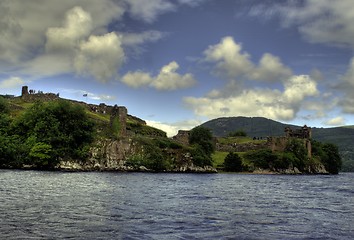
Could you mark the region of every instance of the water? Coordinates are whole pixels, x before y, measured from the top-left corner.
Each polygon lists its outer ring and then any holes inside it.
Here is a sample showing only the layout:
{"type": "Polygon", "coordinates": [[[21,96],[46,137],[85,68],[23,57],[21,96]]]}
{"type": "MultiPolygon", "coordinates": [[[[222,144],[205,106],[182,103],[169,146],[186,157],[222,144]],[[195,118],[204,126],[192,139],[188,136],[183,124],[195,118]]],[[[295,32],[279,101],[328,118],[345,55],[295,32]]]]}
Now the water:
{"type": "Polygon", "coordinates": [[[224,174],[161,174],[127,173],[72,173],[0,170],[0,239],[181,239],[354,239],[354,173],[348,173],[331,176],[287,176],[224,174]]]}

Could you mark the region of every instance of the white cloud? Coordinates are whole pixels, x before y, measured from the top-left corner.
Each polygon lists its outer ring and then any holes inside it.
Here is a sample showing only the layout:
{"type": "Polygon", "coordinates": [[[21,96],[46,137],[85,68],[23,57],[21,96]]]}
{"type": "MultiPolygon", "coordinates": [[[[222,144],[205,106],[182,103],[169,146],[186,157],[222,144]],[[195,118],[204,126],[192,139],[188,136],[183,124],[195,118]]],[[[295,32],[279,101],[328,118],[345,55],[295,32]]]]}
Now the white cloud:
{"type": "Polygon", "coordinates": [[[282,81],[288,78],[292,75],[292,70],[284,65],[279,58],[269,53],[265,53],[261,58],[257,67],[251,60],[251,56],[246,52],[242,52],[242,44],[236,43],[232,37],[228,36],[221,39],[220,43],[208,47],[208,49],[204,51],[205,61],[216,63],[215,72],[217,75],[231,79],[235,78],[239,79],[267,81],[282,81]]]}
{"type": "Polygon", "coordinates": [[[124,33],[122,36],[122,44],[129,46],[131,45],[135,46],[134,45],[142,44],[146,42],[154,42],[164,37],[166,34],[163,33],[159,31],[153,30],[148,30],[150,31],[146,31],[139,33],[124,33]]]}
{"type": "Polygon", "coordinates": [[[127,85],[133,88],[138,88],[142,86],[146,86],[150,84],[153,80],[149,73],[146,73],[141,71],[138,71],[134,72],[129,72],[122,77],[121,81],[127,85]]]}
{"type": "Polygon", "coordinates": [[[175,6],[168,1],[160,0],[145,1],[137,0],[125,0],[121,1],[111,0],[73,0],[50,1],[34,0],[30,1],[12,0],[10,1],[0,1],[0,71],[15,72],[19,75],[27,75],[33,79],[52,75],[72,73],[86,74],[96,78],[100,81],[107,81],[116,77],[121,66],[127,57],[125,47],[135,50],[142,50],[137,46],[147,42],[153,42],[162,38],[166,34],[156,31],[146,31],[139,33],[109,33],[109,25],[114,21],[120,21],[123,15],[129,13],[143,21],[151,22],[161,13],[174,10],[175,6]]]}
{"type": "Polygon", "coordinates": [[[142,0],[125,0],[126,4],[127,2],[129,6],[129,12],[134,18],[139,19],[140,19],[149,23],[153,22],[156,18],[159,15],[165,12],[171,11],[175,10],[176,7],[171,2],[163,0],[148,0],[150,1],[142,0]]]}
{"type": "Polygon", "coordinates": [[[280,120],[291,120],[295,118],[297,113],[302,105],[304,100],[308,97],[316,96],[318,92],[315,82],[308,76],[292,76],[284,85],[284,90],[282,93],[280,90],[264,88],[250,89],[246,89],[240,92],[238,91],[233,94],[228,92],[224,95],[216,90],[214,92],[219,94],[212,97],[208,96],[199,98],[193,97],[188,97],[184,98],[185,105],[192,109],[196,115],[210,118],[214,118],[222,116],[260,116],[280,120]]]}
{"type": "Polygon", "coordinates": [[[78,45],[80,41],[89,36],[92,30],[92,19],[90,14],[87,12],[85,12],[81,7],[77,6],[69,10],[66,14],[66,18],[64,23],[64,27],[49,28],[46,33],[47,40],[46,45],[46,51],[53,51],[57,50],[61,51],[66,50],[73,50],[78,45]]]}
{"type": "Polygon", "coordinates": [[[177,1],[181,4],[185,4],[190,6],[193,7],[197,6],[204,2],[209,1],[207,0],[179,0],[177,1]]]}
{"type": "Polygon", "coordinates": [[[311,76],[305,75],[298,75],[300,76],[295,76],[291,77],[288,81],[285,82],[284,86],[285,90],[283,94],[283,97],[284,101],[290,104],[293,103],[298,103],[300,102],[307,97],[314,96],[318,95],[319,93],[316,82],[309,77],[311,76]]]}
{"type": "Polygon", "coordinates": [[[279,58],[268,53],[265,53],[260,60],[259,65],[259,67],[256,67],[250,71],[249,75],[250,79],[268,81],[281,81],[285,79],[286,79],[292,75],[292,70],[287,67],[283,65],[279,58]]]}
{"type": "Polygon", "coordinates": [[[329,120],[323,123],[326,125],[333,126],[341,126],[345,125],[345,119],[343,117],[339,116],[340,117],[336,117],[329,120]]]}
{"type": "MultiPolygon", "coordinates": [[[[304,1],[289,1],[288,5],[282,4],[268,5],[268,7],[271,11],[272,15],[279,14],[282,18],[284,26],[297,25],[300,32],[309,42],[330,44],[354,47],[354,27],[352,23],[354,22],[354,6],[352,0],[342,0],[338,1],[328,0],[308,0],[304,1]]],[[[264,15],[263,13],[259,12],[255,15],[264,15]]],[[[269,17],[267,14],[265,17],[269,17]]],[[[263,11],[267,13],[268,11],[263,11]]]]}
{"type": "Polygon", "coordinates": [[[232,37],[224,37],[219,43],[215,45],[209,46],[207,50],[204,50],[205,60],[209,62],[217,62],[216,69],[215,69],[217,74],[223,76],[227,77],[232,78],[244,75],[248,73],[253,69],[253,65],[250,60],[250,54],[241,52],[242,48],[242,45],[235,42],[232,37]]]}
{"type": "Polygon", "coordinates": [[[152,81],[151,86],[152,86],[159,90],[174,90],[183,88],[187,88],[193,86],[196,82],[192,74],[186,73],[188,74],[181,75],[175,72],[179,69],[179,65],[174,61],[167,65],[163,66],[160,71],[159,75],[152,81]]]}
{"type": "Polygon", "coordinates": [[[157,121],[147,120],[147,125],[160,129],[166,132],[167,136],[170,137],[171,137],[175,136],[178,132],[178,130],[189,130],[203,123],[201,122],[203,121],[195,120],[188,120],[179,122],[171,123],[165,123],[157,121]]]}
{"type": "Polygon", "coordinates": [[[76,56],[74,64],[76,69],[78,73],[82,74],[86,74],[88,73],[93,76],[100,81],[105,82],[115,77],[119,68],[120,68],[124,61],[125,56],[123,48],[121,46],[121,39],[114,33],[109,33],[102,36],[90,36],[87,42],[80,43],[80,53],[76,56]]]}
{"type": "Polygon", "coordinates": [[[18,77],[13,77],[0,81],[0,89],[16,88],[25,84],[25,81],[18,77]]]}
{"type": "Polygon", "coordinates": [[[73,1],[69,0],[53,1],[31,0],[32,1],[13,0],[9,1],[0,1],[0,24],[1,28],[0,35],[0,61],[15,63],[21,63],[25,61],[29,61],[43,51],[45,44],[45,40],[47,32],[50,28],[59,30],[68,11],[80,5],[85,12],[90,13],[92,20],[92,30],[99,32],[105,32],[107,24],[114,19],[118,19],[124,14],[124,8],[119,4],[117,4],[110,0],[103,0],[99,1],[93,0],[81,0],[73,1]]]}
{"type": "Polygon", "coordinates": [[[122,77],[121,81],[127,85],[134,88],[138,88],[144,86],[149,86],[154,88],[158,90],[167,90],[167,91],[180,89],[187,88],[193,86],[196,82],[192,74],[189,73],[182,75],[176,72],[180,66],[174,61],[167,65],[163,66],[157,76],[153,77],[148,73],[140,71],[133,72],[129,72],[122,77]]]}

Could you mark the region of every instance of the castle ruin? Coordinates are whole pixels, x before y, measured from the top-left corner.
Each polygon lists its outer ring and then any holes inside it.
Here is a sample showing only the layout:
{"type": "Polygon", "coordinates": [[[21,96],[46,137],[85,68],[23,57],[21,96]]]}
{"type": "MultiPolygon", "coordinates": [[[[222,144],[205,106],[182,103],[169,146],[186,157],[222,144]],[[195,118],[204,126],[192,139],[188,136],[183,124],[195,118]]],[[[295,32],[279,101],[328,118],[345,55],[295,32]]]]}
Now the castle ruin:
{"type": "Polygon", "coordinates": [[[303,139],[302,140],[307,151],[308,157],[312,157],[312,147],[311,142],[312,132],[311,128],[305,125],[299,129],[292,129],[289,127],[285,127],[284,131],[286,136],[282,137],[270,137],[268,140],[270,147],[272,151],[284,151],[290,139],[294,138],[301,139],[303,139]]]}

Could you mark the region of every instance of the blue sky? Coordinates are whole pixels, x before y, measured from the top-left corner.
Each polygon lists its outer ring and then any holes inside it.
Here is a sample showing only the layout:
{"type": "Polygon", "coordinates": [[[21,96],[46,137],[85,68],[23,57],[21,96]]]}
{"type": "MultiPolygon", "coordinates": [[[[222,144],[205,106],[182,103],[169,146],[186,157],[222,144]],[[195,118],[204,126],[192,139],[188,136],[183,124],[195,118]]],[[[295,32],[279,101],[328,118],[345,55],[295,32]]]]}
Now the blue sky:
{"type": "Polygon", "coordinates": [[[61,97],[96,103],[126,105],[129,113],[146,120],[148,124],[165,130],[169,136],[174,135],[178,129],[189,129],[210,119],[232,116],[266,117],[283,122],[316,127],[328,127],[354,124],[354,26],[354,2],[350,0],[304,0],[300,1],[252,0],[64,0],[28,0],[0,1],[0,94],[20,94],[21,85],[28,85],[30,89],[59,93],[61,97]],[[82,97],[87,92],[88,98],[82,97]]]}

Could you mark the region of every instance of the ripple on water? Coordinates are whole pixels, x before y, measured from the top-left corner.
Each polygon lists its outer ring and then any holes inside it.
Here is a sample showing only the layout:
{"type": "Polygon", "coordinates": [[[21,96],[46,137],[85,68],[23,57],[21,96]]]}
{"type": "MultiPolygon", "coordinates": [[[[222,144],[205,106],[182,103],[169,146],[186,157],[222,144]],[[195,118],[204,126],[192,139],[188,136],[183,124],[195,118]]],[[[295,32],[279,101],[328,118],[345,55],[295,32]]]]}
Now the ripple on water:
{"type": "Polygon", "coordinates": [[[352,225],[354,218],[354,189],[353,184],[354,174],[341,174],[337,176],[283,176],[220,174],[171,174],[111,173],[70,173],[0,170],[0,239],[7,239],[170,239],[354,239],[354,230],[352,225]]]}

